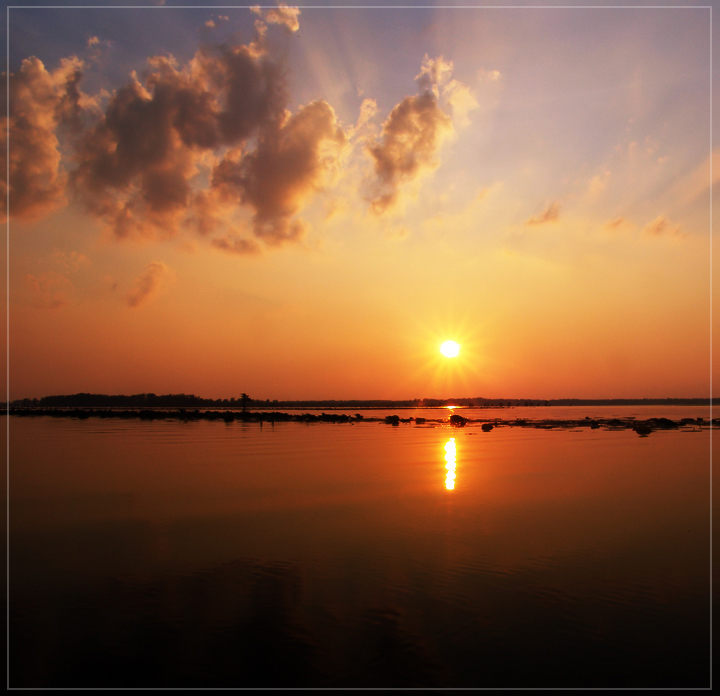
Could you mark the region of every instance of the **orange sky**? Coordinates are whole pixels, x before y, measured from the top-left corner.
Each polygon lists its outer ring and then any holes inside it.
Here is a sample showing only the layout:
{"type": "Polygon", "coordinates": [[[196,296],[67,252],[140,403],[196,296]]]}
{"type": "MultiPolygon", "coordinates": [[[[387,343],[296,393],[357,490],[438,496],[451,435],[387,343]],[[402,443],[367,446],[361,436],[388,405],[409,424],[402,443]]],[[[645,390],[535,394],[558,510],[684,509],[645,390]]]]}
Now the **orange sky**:
{"type": "Polygon", "coordinates": [[[673,11],[665,9],[417,10],[198,10],[131,11],[11,10],[10,179],[10,399],[64,393],[188,393],[223,398],[246,392],[259,399],[472,397],[539,398],[703,397],[709,393],[711,183],[709,11],[699,6],[673,11]],[[458,359],[443,359],[438,346],[448,338],[463,344],[458,359]]]}

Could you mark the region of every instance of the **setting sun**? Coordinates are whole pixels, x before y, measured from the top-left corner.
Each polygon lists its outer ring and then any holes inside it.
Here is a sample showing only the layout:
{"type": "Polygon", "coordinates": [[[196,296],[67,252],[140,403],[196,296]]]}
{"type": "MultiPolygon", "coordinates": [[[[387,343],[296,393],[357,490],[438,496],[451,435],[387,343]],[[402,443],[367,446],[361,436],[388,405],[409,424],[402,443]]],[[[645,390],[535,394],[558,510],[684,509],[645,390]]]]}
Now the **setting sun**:
{"type": "Polygon", "coordinates": [[[453,358],[458,356],[460,351],[460,345],[454,341],[450,340],[444,342],[440,347],[440,351],[442,355],[448,358],[453,358]]]}

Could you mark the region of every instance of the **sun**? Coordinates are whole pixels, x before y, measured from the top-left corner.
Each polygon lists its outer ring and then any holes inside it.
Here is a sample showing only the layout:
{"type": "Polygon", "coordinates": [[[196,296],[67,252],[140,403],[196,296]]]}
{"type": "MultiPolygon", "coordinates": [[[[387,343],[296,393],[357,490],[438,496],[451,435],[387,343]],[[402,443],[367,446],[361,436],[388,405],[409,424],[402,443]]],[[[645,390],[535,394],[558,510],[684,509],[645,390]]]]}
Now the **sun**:
{"type": "Polygon", "coordinates": [[[440,347],[440,351],[442,355],[448,358],[454,358],[458,356],[460,351],[460,346],[457,342],[450,340],[443,342],[440,347]]]}

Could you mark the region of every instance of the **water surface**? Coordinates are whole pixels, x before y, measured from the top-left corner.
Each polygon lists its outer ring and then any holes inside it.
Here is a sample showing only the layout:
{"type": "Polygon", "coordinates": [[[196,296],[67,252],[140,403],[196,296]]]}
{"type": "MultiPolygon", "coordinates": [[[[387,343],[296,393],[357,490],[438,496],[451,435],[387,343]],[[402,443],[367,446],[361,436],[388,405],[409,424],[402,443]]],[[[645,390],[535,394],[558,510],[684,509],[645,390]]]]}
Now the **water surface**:
{"type": "Polygon", "coordinates": [[[643,686],[708,686],[709,676],[709,430],[658,431],[643,439],[631,431],[548,431],[503,427],[484,434],[479,428],[282,423],[274,426],[242,423],[74,420],[10,418],[10,685],[15,686],[643,686]]]}

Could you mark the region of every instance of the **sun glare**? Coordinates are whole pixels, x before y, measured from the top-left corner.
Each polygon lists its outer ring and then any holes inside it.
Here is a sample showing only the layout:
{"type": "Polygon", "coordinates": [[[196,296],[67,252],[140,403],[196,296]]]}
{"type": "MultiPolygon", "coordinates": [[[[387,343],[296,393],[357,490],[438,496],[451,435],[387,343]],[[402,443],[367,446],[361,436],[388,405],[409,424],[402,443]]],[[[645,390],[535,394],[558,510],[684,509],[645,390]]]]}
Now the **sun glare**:
{"type": "Polygon", "coordinates": [[[440,347],[440,351],[445,357],[449,358],[453,358],[458,356],[460,351],[460,345],[454,341],[450,340],[444,342],[440,347]]]}

